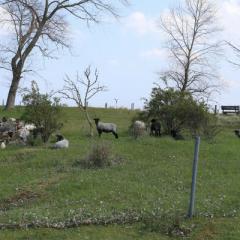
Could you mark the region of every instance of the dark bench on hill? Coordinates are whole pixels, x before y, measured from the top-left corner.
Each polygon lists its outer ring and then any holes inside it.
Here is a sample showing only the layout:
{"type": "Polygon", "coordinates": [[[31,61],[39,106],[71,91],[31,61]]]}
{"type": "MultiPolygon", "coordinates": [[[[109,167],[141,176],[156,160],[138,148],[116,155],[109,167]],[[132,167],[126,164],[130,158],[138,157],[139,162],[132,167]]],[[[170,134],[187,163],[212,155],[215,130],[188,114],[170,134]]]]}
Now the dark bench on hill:
{"type": "Polygon", "coordinates": [[[221,106],[221,107],[223,114],[232,113],[234,113],[239,114],[240,112],[240,106],[221,106]]]}

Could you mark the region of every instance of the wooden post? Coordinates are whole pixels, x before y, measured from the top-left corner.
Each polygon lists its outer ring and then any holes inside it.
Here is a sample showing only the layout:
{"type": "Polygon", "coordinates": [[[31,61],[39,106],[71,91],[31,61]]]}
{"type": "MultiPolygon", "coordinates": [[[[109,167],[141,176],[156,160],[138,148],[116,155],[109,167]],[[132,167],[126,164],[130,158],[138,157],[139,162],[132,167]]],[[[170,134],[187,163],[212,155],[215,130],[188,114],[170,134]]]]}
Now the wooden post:
{"type": "Polygon", "coordinates": [[[190,199],[188,215],[189,218],[192,218],[194,214],[195,198],[196,186],[197,170],[198,164],[199,150],[200,142],[200,138],[201,137],[197,136],[195,142],[194,159],[193,163],[192,176],[192,181],[191,190],[190,199]]]}

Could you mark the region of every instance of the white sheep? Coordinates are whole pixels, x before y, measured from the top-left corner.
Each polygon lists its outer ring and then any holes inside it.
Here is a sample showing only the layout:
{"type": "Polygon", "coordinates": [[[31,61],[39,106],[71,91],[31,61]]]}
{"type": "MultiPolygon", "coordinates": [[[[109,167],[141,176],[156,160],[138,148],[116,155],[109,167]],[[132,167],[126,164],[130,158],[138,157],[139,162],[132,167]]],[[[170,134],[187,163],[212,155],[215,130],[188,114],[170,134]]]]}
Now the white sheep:
{"type": "Polygon", "coordinates": [[[17,126],[21,128],[19,129],[18,130],[18,134],[21,140],[25,143],[27,143],[27,140],[31,133],[31,131],[32,131],[37,128],[36,127],[34,124],[26,124],[23,126],[19,126],[21,125],[17,126]]]}
{"type": "Polygon", "coordinates": [[[18,130],[18,134],[21,140],[25,143],[26,143],[28,138],[30,134],[30,131],[24,127],[18,130]]]}
{"type": "Polygon", "coordinates": [[[8,118],[8,121],[13,122],[15,123],[16,121],[16,119],[14,118],[8,118]]]}
{"type": "Polygon", "coordinates": [[[100,119],[96,118],[94,119],[96,126],[97,130],[100,138],[100,135],[101,137],[102,132],[108,133],[112,133],[115,137],[116,138],[118,138],[117,129],[117,125],[113,123],[108,123],[100,122],[100,119]]]}
{"type": "Polygon", "coordinates": [[[143,121],[137,120],[133,123],[132,128],[132,132],[134,137],[136,138],[143,135],[145,133],[146,129],[146,125],[143,121]]]}
{"type": "Polygon", "coordinates": [[[6,147],[5,141],[1,143],[0,147],[1,149],[5,149],[6,147]]]}
{"type": "Polygon", "coordinates": [[[53,148],[58,149],[68,148],[69,146],[69,141],[62,136],[63,135],[58,134],[56,136],[57,138],[57,142],[54,144],[53,148]]]}
{"type": "Polygon", "coordinates": [[[26,130],[31,131],[37,128],[36,127],[34,124],[26,124],[24,127],[26,130]]]}

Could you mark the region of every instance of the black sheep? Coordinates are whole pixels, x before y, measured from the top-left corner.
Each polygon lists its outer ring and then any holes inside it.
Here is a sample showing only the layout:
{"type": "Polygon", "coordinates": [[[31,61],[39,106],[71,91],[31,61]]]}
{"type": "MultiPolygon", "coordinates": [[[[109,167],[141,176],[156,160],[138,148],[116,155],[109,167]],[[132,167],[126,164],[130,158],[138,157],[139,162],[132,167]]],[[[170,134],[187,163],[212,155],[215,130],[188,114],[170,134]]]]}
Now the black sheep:
{"type": "Polygon", "coordinates": [[[153,136],[161,136],[161,126],[160,122],[155,119],[153,119],[151,120],[150,131],[150,135],[153,136]]]}
{"type": "Polygon", "coordinates": [[[236,136],[240,138],[240,130],[238,129],[239,130],[234,130],[236,136]]]}

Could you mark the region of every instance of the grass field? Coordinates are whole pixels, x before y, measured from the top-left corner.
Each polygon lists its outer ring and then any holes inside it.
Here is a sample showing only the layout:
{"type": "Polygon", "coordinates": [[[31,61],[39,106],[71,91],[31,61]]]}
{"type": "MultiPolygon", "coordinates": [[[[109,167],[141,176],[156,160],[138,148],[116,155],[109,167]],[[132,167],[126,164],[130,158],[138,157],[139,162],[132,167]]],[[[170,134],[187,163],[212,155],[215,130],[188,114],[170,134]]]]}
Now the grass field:
{"type": "MultiPolygon", "coordinates": [[[[120,138],[116,141],[112,135],[103,135],[101,140],[96,136],[91,139],[87,137],[88,128],[80,112],[74,108],[65,108],[63,118],[64,126],[62,132],[70,142],[70,148],[66,150],[50,150],[49,146],[33,147],[10,146],[0,152],[0,224],[21,225],[22,229],[6,229],[0,231],[0,239],[52,239],[129,240],[133,239],[154,240],[176,239],[181,238],[201,240],[206,239],[226,240],[240,239],[240,183],[239,179],[240,165],[240,140],[232,133],[240,122],[238,117],[221,117],[220,122],[223,129],[214,142],[210,143],[206,141],[201,141],[196,202],[196,217],[190,221],[185,218],[188,207],[194,144],[193,140],[176,141],[169,137],[156,138],[146,137],[136,140],[129,136],[128,131],[132,118],[137,112],[123,109],[91,109],[91,117],[98,117],[107,122],[114,122],[118,125],[120,138]],[[75,165],[76,161],[84,158],[93,144],[102,140],[111,147],[113,152],[121,157],[124,161],[121,165],[100,169],[85,169],[75,165]],[[69,225],[74,226],[74,221],[78,227],[59,229],[53,229],[48,227],[69,225]],[[35,224],[38,228],[31,228],[31,223],[35,224]],[[23,228],[26,224],[30,224],[28,229],[23,228]]],[[[8,114],[12,117],[20,116],[21,109],[17,108],[8,114]]],[[[7,113],[0,110],[0,117],[7,113]]]]}

